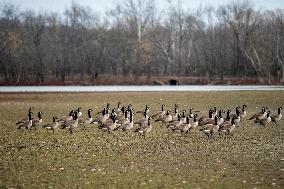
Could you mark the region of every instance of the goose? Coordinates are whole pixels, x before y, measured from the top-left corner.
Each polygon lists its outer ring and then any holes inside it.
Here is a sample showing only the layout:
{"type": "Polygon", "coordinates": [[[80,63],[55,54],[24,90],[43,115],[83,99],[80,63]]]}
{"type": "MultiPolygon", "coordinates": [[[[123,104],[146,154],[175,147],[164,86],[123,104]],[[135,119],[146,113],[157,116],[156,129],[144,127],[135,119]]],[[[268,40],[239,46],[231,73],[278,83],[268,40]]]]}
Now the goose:
{"type": "Polygon", "coordinates": [[[261,119],[265,118],[266,114],[267,114],[265,110],[267,109],[264,107],[263,106],[261,112],[259,112],[253,115],[249,118],[249,120],[256,119],[261,119]]]}
{"type": "Polygon", "coordinates": [[[182,117],[181,115],[180,120],[182,123],[186,123],[187,122],[186,119],[187,121],[187,116],[185,114],[186,110],[183,110],[182,113],[182,117]]]}
{"type": "Polygon", "coordinates": [[[65,128],[69,128],[70,134],[73,134],[73,132],[78,125],[78,115],[77,117],[78,112],[76,110],[73,115],[73,119],[63,124],[62,126],[63,130],[65,128]]]}
{"type": "Polygon", "coordinates": [[[236,117],[234,121],[235,121],[235,124],[239,123],[241,120],[241,118],[240,113],[241,113],[238,108],[237,106],[236,110],[236,114],[230,114],[230,118],[233,119],[231,118],[236,117]]]}
{"type": "Polygon", "coordinates": [[[55,115],[53,118],[53,121],[52,122],[42,126],[42,127],[47,129],[48,130],[53,130],[53,134],[54,132],[54,131],[58,126],[58,122],[55,120],[58,119],[55,115]]]}
{"type": "Polygon", "coordinates": [[[96,125],[97,124],[101,124],[105,123],[108,119],[109,118],[109,114],[107,114],[107,108],[104,108],[103,113],[102,111],[102,115],[97,116],[91,123],[96,125]]]}
{"type": "Polygon", "coordinates": [[[164,109],[165,105],[163,104],[162,103],[161,111],[160,111],[157,112],[150,117],[155,118],[163,117],[165,115],[166,111],[164,109]]]}
{"type": "Polygon", "coordinates": [[[219,131],[225,133],[225,135],[229,135],[235,128],[235,119],[237,119],[236,115],[235,117],[232,118],[231,122],[227,122],[220,125],[219,131]]]}
{"type": "Polygon", "coordinates": [[[72,119],[68,121],[63,122],[61,125],[61,129],[69,128],[70,127],[70,123],[71,123],[75,122],[73,121],[76,120],[77,115],[77,111],[74,111],[73,116],[72,114],[72,119]],[[76,117],[75,115],[76,113],[76,117]]]}
{"type": "Polygon", "coordinates": [[[213,112],[212,110],[209,110],[209,117],[203,117],[199,119],[199,126],[202,126],[208,124],[210,121],[212,125],[214,123],[213,112]]]}
{"type": "Polygon", "coordinates": [[[139,126],[143,125],[146,125],[149,117],[146,112],[145,110],[144,115],[144,117],[134,122],[134,124],[141,125],[139,126]]]}
{"type": "Polygon", "coordinates": [[[192,130],[193,129],[195,129],[198,125],[199,124],[197,120],[198,115],[196,114],[194,114],[193,119],[194,120],[190,122],[192,130]]]}
{"type": "Polygon", "coordinates": [[[219,118],[217,124],[220,125],[224,122],[224,118],[222,117],[222,113],[226,113],[225,112],[224,110],[219,110],[218,112],[218,116],[219,118]]]}
{"type": "Polygon", "coordinates": [[[168,128],[172,128],[172,129],[179,126],[179,125],[183,124],[182,119],[181,121],[181,116],[182,115],[178,114],[178,120],[176,121],[171,121],[167,126],[168,128]]]}
{"type": "Polygon", "coordinates": [[[92,115],[91,116],[92,109],[89,109],[88,112],[88,118],[84,119],[85,120],[80,120],[78,124],[81,125],[83,125],[85,127],[90,124],[91,124],[93,120],[92,115]]]}
{"type": "Polygon", "coordinates": [[[133,120],[133,115],[134,115],[132,111],[130,114],[129,122],[126,123],[122,125],[122,129],[123,131],[127,131],[132,129],[134,125],[133,120]]]}
{"type": "Polygon", "coordinates": [[[240,114],[241,118],[242,118],[246,117],[247,113],[245,109],[246,107],[247,109],[247,105],[243,105],[242,110],[242,112],[240,114]]]}
{"type": "Polygon", "coordinates": [[[71,110],[68,116],[63,116],[57,121],[60,122],[67,122],[73,119],[74,110],[71,110]]]}
{"type": "Polygon", "coordinates": [[[144,114],[145,110],[148,114],[150,110],[150,109],[148,105],[146,105],[144,110],[135,112],[138,113],[144,114]]]}
{"type": "Polygon", "coordinates": [[[157,122],[161,121],[163,123],[168,123],[172,121],[173,120],[173,116],[171,115],[169,110],[167,110],[166,114],[162,117],[161,117],[154,121],[157,122]]]}
{"type": "Polygon", "coordinates": [[[195,117],[194,116],[194,114],[192,112],[193,108],[190,108],[189,111],[189,113],[185,115],[188,116],[191,118],[195,117]]]}
{"type": "Polygon", "coordinates": [[[118,114],[122,111],[120,107],[120,103],[122,102],[118,101],[117,107],[116,110],[117,115],[118,114]]]}
{"type": "MultiPolygon", "coordinates": [[[[128,113],[128,110],[126,110],[124,114],[124,117],[119,119],[118,118],[117,124],[123,125],[124,124],[128,123],[129,122],[129,118],[127,117],[128,113]]],[[[132,115],[132,111],[131,109],[131,113],[132,115]]]]}
{"type": "Polygon", "coordinates": [[[18,128],[16,129],[27,128],[25,129],[30,129],[32,126],[32,114],[34,113],[30,112],[29,112],[28,116],[29,120],[25,122],[19,124],[18,128]]]}
{"type": "Polygon", "coordinates": [[[282,116],[281,112],[282,108],[283,107],[279,107],[278,110],[278,114],[277,115],[273,115],[272,114],[271,119],[276,125],[278,121],[279,122],[281,120],[282,116]]]}
{"type": "Polygon", "coordinates": [[[202,122],[207,119],[209,119],[207,118],[213,119],[213,110],[211,109],[209,109],[209,117],[205,116],[200,117],[198,121],[201,122],[202,122]]]}
{"type": "Polygon", "coordinates": [[[42,119],[42,114],[44,114],[40,111],[39,113],[38,111],[38,118],[34,118],[32,121],[32,127],[34,127],[36,131],[36,128],[36,127],[41,124],[43,120],[42,119]]]}
{"type": "Polygon", "coordinates": [[[121,111],[119,112],[116,111],[118,121],[119,120],[125,118],[125,112],[128,111],[125,106],[122,106],[121,109],[121,111]]]}
{"type": "Polygon", "coordinates": [[[134,131],[137,132],[141,134],[142,136],[143,134],[145,138],[147,134],[152,130],[152,126],[150,121],[151,119],[151,117],[149,117],[147,123],[134,131]]]}
{"type": "Polygon", "coordinates": [[[175,104],[174,113],[171,113],[172,116],[172,120],[177,120],[178,118],[178,106],[176,105],[175,104]]]}
{"type": "Polygon", "coordinates": [[[190,117],[188,115],[186,118],[186,123],[183,123],[173,128],[173,131],[181,131],[183,133],[189,133],[189,131],[191,127],[190,121],[190,117]]]}
{"type": "Polygon", "coordinates": [[[81,109],[81,107],[78,107],[77,110],[77,116],[78,118],[82,116],[82,112],[80,111],[81,109]]]}
{"type": "Polygon", "coordinates": [[[230,115],[231,119],[235,116],[236,116],[238,112],[240,113],[239,107],[238,105],[235,109],[235,112],[237,113],[231,113],[230,115]]]}
{"type": "Polygon", "coordinates": [[[99,126],[100,129],[104,128],[106,125],[113,123],[113,120],[114,116],[117,124],[117,117],[116,113],[111,113],[107,119],[103,122],[100,123],[99,126]]]}
{"type": "Polygon", "coordinates": [[[116,116],[114,116],[116,115],[112,116],[112,122],[105,125],[104,125],[102,129],[106,131],[110,131],[109,132],[113,131],[117,128],[118,124],[116,123],[117,119],[116,121],[116,116]]]}
{"type": "Polygon", "coordinates": [[[218,112],[217,111],[217,107],[215,106],[213,110],[211,111],[213,111],[212,116],[213,117],[217,116],[218,112]]]}
{"type": "Polygon", "coordinates": [[[101,114],[105,114],[103,113],[108,114],[110,109],[110,105],[107,101],[107,103],[106,107],[102,108],[104,109],[96,113],[98,114],[96,115],[101,114]]]}
{"type": "MultiPolygon", "coordinates": [[[[29,121],[29,117],[27,116],[25,117],[21,119],[19,119],[21,120],[16,123],[17,125],[22,123],[27,122],[29,121]]],[[[30,112],[32,112],[32,109],[34,109],[34,107],[30,107],[28,113],[29,116],[30,112]]]]}
{"type": "Polygon", "coordinates": [[[271,122],[271,119],[269,115],[270,115],[270,111],[268,111],[265,118],[261,119],[257,119],[256,118],[255,123],[260,123],[260,124],[265,126],[267,124],[271,122]]]}
{"type": "Polygon", "coordinates": [[[227,110],[225,121],[225,122],[229,122],[230,123],[231,122],[231,118],[230,113],[231,115],[231,110],[227,110]]]}
{"type": "Polygon", "coordinates": [[[199,130],[201,131],[207,135],[208,139],[211,138],[212,138],[213,134],[217,133],[219,129],[219,125],[217,124],[218,118],[218,116],[215,116],[215,123],[213,124],[207,124],[201,129],[199,130]]]}

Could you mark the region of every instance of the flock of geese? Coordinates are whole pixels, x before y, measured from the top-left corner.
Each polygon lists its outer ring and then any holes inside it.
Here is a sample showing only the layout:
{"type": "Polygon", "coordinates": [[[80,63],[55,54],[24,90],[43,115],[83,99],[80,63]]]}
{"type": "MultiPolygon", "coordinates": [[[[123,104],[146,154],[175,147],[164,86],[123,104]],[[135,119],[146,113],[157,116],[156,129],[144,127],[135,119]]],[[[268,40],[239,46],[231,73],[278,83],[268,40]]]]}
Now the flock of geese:
{"type": "MultiPolygon", "coordinates": [[[[82,116],[81,107],[76,110],[71,110],[69,114],[58,118],[54,116],[51,123],[43,124],[43,120],[42,118],[43,112],[39,111],[37,117],[33,118],[33,107],[29,108],[28,116],[21,119],[16,124],[18,125],[18,129],[29,129],[36,128],[41,125],[44,129],[55,131],[60,125],[61,129],[68,129],[71,135],[80,124],[84,127],[89,125],[93,125],[103,130],[110,132],[117,130],[120,130],[126,132],[132,130],[146,136],[152,129],[151,121],[160,122],[172,131],[177,131],[184,134],[188,133],[192,130],[197,130],[202,132],[207,135],[208,138],[212,138],[215,133],[223,133],[226,135],[230,135],[238,123],[247,116],[246,105],[236,107],[234,112],[221,110],[217,110],[218,107],[210,108],[207,116],[203,116],[198,119],[198,115],[193,112],[193,108],[190,108],[189,111],[184,110],[180,113],[177,105],[175,105],[173,111],[165,110],[165,105],[161,105],[161,110],[151,114],[150,112],[150,108],[147,104],[144,110],[135,112],[131,104],[120,107],[120,101],[116,108],[111,108],[109,102],[102,110],[98,112],[95,118],[92,117],[92,108],[87,111],[88,118],[80,119],[82,116]],[[134,115],[143,113],[143,118],[134,121],[134,115]],[[222,113],[226,113],[226,117],[223,117],[222,113]]],[[[272,122],[278,124],[282,117],[281,111],[283,107],[279,107],[277,114],[271,116],[270,112],[267,107],[262,107],[261,112],[252,115],[249,119],[254,121],[254,122],[264,126],[272,122]]]]}

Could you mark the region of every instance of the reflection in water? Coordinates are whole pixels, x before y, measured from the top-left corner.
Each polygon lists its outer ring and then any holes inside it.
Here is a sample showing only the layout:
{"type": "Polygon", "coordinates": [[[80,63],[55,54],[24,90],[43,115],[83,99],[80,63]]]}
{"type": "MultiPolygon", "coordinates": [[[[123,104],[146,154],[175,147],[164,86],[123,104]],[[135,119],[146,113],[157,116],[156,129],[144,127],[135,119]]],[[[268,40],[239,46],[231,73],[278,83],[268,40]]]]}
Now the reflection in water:
{"type": "Polygon", "coordinates": [[[156,92],[165,91],[237,91],[256,90],[260,91],[271,90],[284,90],[284,86],[243,86],[223,85],[225,86],[219,85],[181,85],[177,86],[0,86],[0,92],[129,92],[133,91],[144,92],[152,92],[158,91],[156,92]]]}

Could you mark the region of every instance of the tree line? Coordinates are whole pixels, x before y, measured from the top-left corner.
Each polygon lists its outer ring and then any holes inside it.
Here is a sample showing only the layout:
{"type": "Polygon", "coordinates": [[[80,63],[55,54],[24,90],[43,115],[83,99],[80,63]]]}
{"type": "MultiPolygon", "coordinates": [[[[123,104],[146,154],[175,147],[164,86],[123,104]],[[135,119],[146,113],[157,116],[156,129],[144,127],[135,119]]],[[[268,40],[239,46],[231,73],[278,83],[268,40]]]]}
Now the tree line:
{"type": "Polygon", "coordinates": [[[264,10],[256,9],[250,1],[243,0],[235,1],[215,8],[207,6],[192,10],[185,10],[180,2],[168,2],[168,8],[158,11],[154,0],[125,0],[115,4],[111,10],[107,10],[103,17],[89,8],[74,3],[63,14],[51,12],[37,13],[30,10],[20,10],[17,6],[7,3],[1,3],[0,8],[0,81],[5,82],[32,82],[65,81],[77,78],[83,80],[88,78],[94,81],[99,74],[106,77],[127,76],[135,77],[144,76],[150,77],[157,76],[206,77],[210,79],[219,79],[232,78],[249,79],[253,78],[261,81],[266,78],[272,78],[280,80],[284,79],[284,9],[270,10],[264,10]]]}

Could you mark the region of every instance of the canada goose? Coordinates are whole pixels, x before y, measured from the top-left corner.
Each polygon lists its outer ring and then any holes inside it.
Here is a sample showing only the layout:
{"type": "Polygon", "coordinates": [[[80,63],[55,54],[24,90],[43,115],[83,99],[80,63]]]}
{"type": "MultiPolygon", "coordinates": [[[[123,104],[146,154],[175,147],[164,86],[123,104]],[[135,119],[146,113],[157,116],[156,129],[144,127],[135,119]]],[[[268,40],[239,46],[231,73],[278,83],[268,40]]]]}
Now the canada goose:
{"type": "Polygon", "coordinates": [[[217,116],[218,112],[217,111],[217,107],[215,106],[213,110],[212,117],[213,117],[217,116]]]}
{"type": "Polygon", "coordinates": [[[149,117],[147,122],[146,125],[142,126],[134,131],[144,135],[145,138],[147,134],[152,130],[152,126],[150,121],[151,119],[151,117],[149,117]]]}
{"type": "Polygon", "coordinates": [[[148,105],[146,105],[144,110],[140,111],[142,110],[135,112],[138,113],[144,114],[145,110],[147,114],[149,113],[150,109],[148,105]]]}
{"type": "Polygon", "coordinates": [[[131,112],[130,115],[129,122],[126,123],[122,125],[122,129],[123,131],[127,131],[132,129],[134,125],[133,120],[133,112],[131,112]]]}
{"type": "Polygon", "coordinates": [[[76,111],[75,111],[73,116],[73,120],[70,121],[63,124],[62,127],[65,128],[69,128],[70,134],[73,134],[73,132],[78,125],[78,115],[77,117],[78,112],[76,111]]]}
{"type": "Polygon", "coordinates": [[[182,117],[181,115],[180,120],[182,123],[186,123],[187,121],[187,116],[185,114],[186,110],[183,110],[182,113],[182,117]]]}
{"type": "Polygon", "coordinates": [[[256,118],[255,123],[260,123],[260,124],[265,126],[267,124],[271,122],[270,113],[270,111],[268,111],[266,115],[266,118],[261,119],[257,119],[256,118]]]}
{"type": "Polygon", "coordinates": [[[40,124],[42,123],[42,114],[44,114],[40,111],[39,113],[38,111],[38,118],[34,118],[32,121],[32,125],[35,129],[36,131],[36,127],[40,124]]]}
{"type": "Polygon", "coordinates": [[[235,108],[235,112],[237,113],[231,113],[230,116],[232,118],[237,115],[238,111],[240,114],[240,109],[239,111],[240,106],[238,106],[235,108]]]}
{"type": "Polygon", "coordinates": [[[117,119],[116,121],[116,116],[114,116],[116,115],[112,116],[112,122],[105,125],[104,126],[102,129],[106,131],[110,131],[109,132],[113,131],[117,128],[118,124],[116,123],[117,119]]]}
{"type": "MultiPolygon", "coordinates": [[[[130,109],[132,113],[133,112],[135,111],[132,109],[132,104],[129,104],[127,108],[127,116],[129,119],[130,115],[130,109]]],[[[146,109],[145,110],[146,112],[146,109]]]]}
{"type": "Polygon", "coordinates": [[[73,115],[72,116],[72,120],[66,121],[61,124],[61,129],[70,128],[70,124],[74,123],[76,121],[77,115],[77,111],[74,111],[73,115]]]}
{"type": "Polygon", "coordinates": [[[256,119],[261,119],[265,118],[266,114],[267,114],[265,110],[265,106],[264,108],[263,106],[261,112],[259,112],[253,115],[249,118],[249,120],[256,119]]]}
{"type": "Polygon", "coordinates": [[[225,135],[229,135],[235,128],[235,119],[237,119],[236,115],[235,117],[233,117],[230,123],[228,122],[224,123],[220,125],[219,131],[225,133],[225,135]]]}
{"type": "Polygon", "coordinates": [[[230,118],[231,110],[227,110],[225,121],[225,122],[229,122],[230,124],[231,120],[231,116],[230,118]]]}
{"type": "Polygon", "coordinates": [[[207,118],[213,119],[213,110],[211,109],[209,109],[209,117],[205,116],[200,117],[198,121],[199,121],[199,123],[204,121],[205,120],[209,119],[207,118]]]}
{"type": "Polygon", "coordinates": [[[102,124],[106,122],[109,117],[109,114],[107,114],[107,108],[104,108],[102,114],[103,115],[99,115],[90,123],[92,123],[96,125],[97,124],[102,124]]]}
{"type": "Polygon", "coordinates": [[[116,110],[117,115],[118,114],[122,111],[120,107],[120,103],[122,102],[118,101],[117,107],[116,110]]]}
{"type": "Polygon", "coordinates": [[[198,125],[199,124],[197,120],[198,115],[196,114],[194,114],[193,119],[194,120],[190,122],[191,126],[191,129],[195,129],[198,125]]]}
{"type": "Polygon", "coordinates": [[[53,130],[53,134],[54,132],[54,131],[58,126],[58,122],[55,120],[58,119],[58,118],[54,116],[53,119],[53,121],[52,122],[42,126],[42,127],[47,129],[48,130],[53,130]]]}
{"type": "Polygon", "coordinates": [[[85,127],[90,124],[92,123],[93,119],[91,114],[92,110],[93,109],[89,109],[88,112],[88,118],[84,119],[85,120],[80,120],[79,123],[79,125],[83,125],[85,127]]]}
{"type": "Polygon", "coordinates": [[[173,120],[173,116],[171,115],[169,110],[167,110],[166,114],[162,117],[161,117],[154,121],[156,122],[161,121],[163,123],[168,123],[172,121],[173,120]]]}
{"type": "Polygon", "coordinates": [[[166,111],[164,109],[165,105],[163,104],[162,103],[161,111],[160,111],[157,112],[150,117],[155,118],[163,117],[165,115],[166,111]]]}
{"type": "Polygon", "coordinates": [[[181,116],[182,115],[178,114],[178,120],[176,121],[170,121],[168,125],[166,126],[168,127],[173,129],[173,128],[177,127],[183,123],[181,120],[181,116]]]}
{"type": "Polygon", "coordinates": [[[199,126],[202,126],[208,124],[210,121],[212,125],[214,123],[213,112],[212,110],[209,110],[209,117],[203,117],[199,119],[199,126]]]}
{"type": "MultiPolygon", "coordinates": [[[[124,117],[119,119],[118,118],[117,124],[120,124],[121,125],[129,122],[129,118],[127,117],[128,113],[128,110],[126,110],[124,114],[124,117]]],[[[132,114],[132,109],[131,112],[132,114]]]]}
{"type": "Polygon", "coordinates": [[[147,114],[146,110],[144,113],[144,117],[134,122],[134,124],[137,124],[141,126],[144,125],[146,125],[149,117],[147,114]]]}
{"type": "Polygon", "coordinates": [[[235,121],[235,124],[239,123],[241,120],[241,118],[240,113],[241,113],[238,108],[237,106],[236,110],[236,114],[230,114],[231,119],[234,117],[236,117],[234,121],[235,121]]]}
{"type": "Polygon", "coordinates": [[[224,122],[224,118],[222,117],[222,113],[226,113],[225,112],[224,110],[219,110],[218,112],[218,116],[219,118],[217,124],[220,125],[224,122]]]}
{"type": "Polygon", "coordinates": [[[30,112],[29,112],[28,116],[29,120],[25,122],[19,124],[18,128],[16,129],[27,128],[25,129],[30,129],[32,126],[32,114],[34,113],[30,112]]]}
{"type": "Polygon", "coordinates": [[[102,108],[104,109],[100,111],[98,112],[96,113],[98,114],[105,114],[103,113],[108,114],[110,109],[110,105],[107,101],[107,103],[106,107],[102,108]]]}
{"type": "Polygon", "coordinates": [[[201,131],[207,135],[208,139],[211,138],[212,138],[213,134],[218,132],[219,128],[219,125],[217,124],[218,118],[218,116],[215,116],[215,123],[213,124],[207,124],[201,129],[199,130],[201,131]]]}
{"type": "Polygon", "coordinates": [[[194,116],[194,114],[192,112],[193,108],[190,108],[189,111],[189,113],[185,115],[188,116],[191,118],[195,117],[194,116]]]}
{"type": "Polygon", "coordinates": [[[244,118],[247,114],[246,110],[244,109],[247,108],[247,107],[248,106],[244,105],[243,104],[242,111],[240,114],[241,118],[244,118]]]}
{"type": "Polygon", "coordinates": [[[63,116],[57,121],[60,122],[67,122],[73,119],[74,110],[71,110],[68,116],[63,116]]]}
{"type": "Polygon", "coordinates": [[[189,121],[190,121],[190,117],[188,115],[186,118],[186,123],[181,123],[183,124],[178,125],[172,129],[174,130],[172,131],[181,131],[183,133],[188,133],[191,127],[191,125],[189,121]]]}
{"type": "Polygon", "coordinates": [[[281,112],[282,108],[283,107],[279,107],[278,110],[278,114],[276,115],[272,115],[271,118],[272,121],[275,122],[276,125],[278,121],[279,122],[281,120],[282,116],[281,112]]]}
{"type": "Polygon", "coordinates": [[[78,107],[77,110],[77,114],[78,118],[82,116],[82,112],[80,111],[81,109],[81,107],[78,107]]]}
{"type": "Polygon", "coordinates": [[[177,120],[178,118],[178,106],[176,105],[175,104],[174,113],[171,113],[172,119],[173,120],[177,120]]]}
{"type": "MultiPolygon", "coordinates": [[[[21,120],[16,123],[17,125],[22,123],[27,122],[29,121],[29,117],[27,116],[25,117],[21,119],[19,119],[21,120]]],[[[30,112],[32,112],[32,109],[34,109],[34,107],[30,107],[28,113],[29,116],[30,112]]]]}

